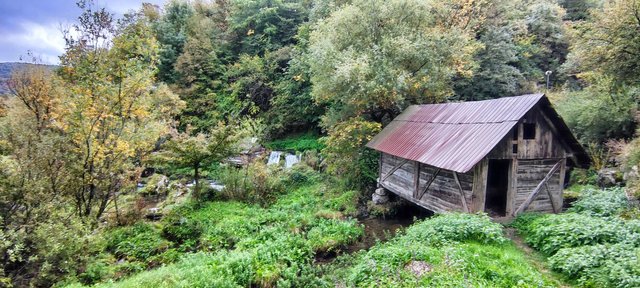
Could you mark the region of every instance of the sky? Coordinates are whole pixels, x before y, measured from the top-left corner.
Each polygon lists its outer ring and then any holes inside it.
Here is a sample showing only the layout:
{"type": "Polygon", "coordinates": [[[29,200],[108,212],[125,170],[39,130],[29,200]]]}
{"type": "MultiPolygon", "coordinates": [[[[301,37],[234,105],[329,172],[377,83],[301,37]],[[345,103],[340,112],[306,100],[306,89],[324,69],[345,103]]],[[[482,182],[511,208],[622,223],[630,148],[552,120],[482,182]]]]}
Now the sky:
{"type": "MultiPolygon", "coordinates": [[[[21,61],[21,56],[25,56],[29,50],[45,64],[59,64],[58,56],[64,53],[64,40],[62,34],[62,27],[67,27],[76,22],[81,11],[76,5],[76,0],[0,0],[0,62],[28,62],[28,56],[21,61]]],[[[137,10],[143,2],[155,4],[162,6],[165,0],[94,0],[98,7],[104,7],[118,17],[130,10],[137,10]]]]}

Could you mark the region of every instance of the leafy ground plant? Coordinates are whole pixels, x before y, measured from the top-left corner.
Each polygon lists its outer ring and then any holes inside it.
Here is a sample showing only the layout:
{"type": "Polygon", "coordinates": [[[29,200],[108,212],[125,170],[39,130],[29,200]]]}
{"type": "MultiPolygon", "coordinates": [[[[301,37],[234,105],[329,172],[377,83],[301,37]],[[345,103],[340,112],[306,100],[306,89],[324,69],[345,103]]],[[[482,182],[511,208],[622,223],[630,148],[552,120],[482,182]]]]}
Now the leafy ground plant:
{"type": "Polygon", "coordinates": [[[555,287],[560,285],[546,275],[539,272],[526,258],[524,254],[503,236],[501,225],[494,223],[485,215],[455,214],[445,214],[413,225],[388,242],[377,244],[369,250],[341,258],[333,264],[321,268],[324,280],[333,286],[362,287],[555,287]]]}
{"type": "Polygon", "coordinates": [[[581,196],[574,204],[569,213],[554,215],[530,214],[523,214],[516,219],[513,226],[525,235],[526,241],[533,247],[541,251],[549,257],[549,262],[553,270],[560,272],[580,286],[585,287],[640,287],[640,220],[619,215],[629,210],[629,204],[621,187],[603,190],[587,189],[581,192],[581,196]]]}
{"type": "MultiPolygon", "coordinates": [[[[171,235],[180,251],[197,250],[197,253],[183,253],[179,261],[156,269],[142,272],[118,282],[100,284],[101,287],[245,287],[249,286],[268,287],[316,287],[322,285],[313,268],[315,253],[340,250],[344,246],[357,240],[362,234],[362,229],[356,221],[342,218],[326,219],[317,211],[332,211],[338,215],[340,211],[332,210],[323,197],[326,186],[319,184],[306,184],[295,190],[283,195],[272,205],[268,207],[232,201],[215,201],[202,205],[191,204],[176,210],[167,219],[162,234],[171,235]],[[189,245],[187,249],[183,249],[185,245],[189,245]]],[[[153,237],[160,237],[161,231],[156,231],[153,237]]],[[[143,230],[147,231],[149,227],[143,226],[143,230]]]]}

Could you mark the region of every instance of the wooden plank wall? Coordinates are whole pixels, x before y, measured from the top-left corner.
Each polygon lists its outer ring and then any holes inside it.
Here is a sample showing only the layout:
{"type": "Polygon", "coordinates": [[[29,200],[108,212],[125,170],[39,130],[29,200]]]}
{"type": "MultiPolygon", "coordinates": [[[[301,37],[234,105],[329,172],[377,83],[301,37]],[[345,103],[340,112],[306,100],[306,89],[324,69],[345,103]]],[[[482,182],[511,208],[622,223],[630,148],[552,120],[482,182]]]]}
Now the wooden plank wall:
{"type": "MultiPolygon", "coordinates": [[[[414,161],[408,161],[384,181],[381,185],[392,192],[417,204],[435,212],[456,211],[464,211],[459,192],[459,189],[454,179],[453,172],[446,170],[441,170],[426,192],[419,200],[413,197],[415,189],[414,180],[414,173],[416,165],[414,161]]],[[[463,190],[468,207],[474,207],[472,202],[473,170],[467,173],[458,173],[458,177],[463,190]]],[[[383,153],[381,160],[381,177],[383,177],[404,159],[383,153]]],[[[437,168],[420,163],[419,191],[420,193],[432,177],[437,168]]]]}
{"type": "MultiPolygon", "coordinates": [[[[517,166],[517,185],[514,205],[516,210],[522,204],[552,168],[560,159],[535,159],[531,160],[519,159],[517,166]]],[[[556,207],[562,207],[562,197],[561,174],[564,169],[559,169],[547,183],[555,201],[556,207]]],[[[530,205],[525,211],[550,212],[554,211],[546,190],[543,190],[530,205]]]]}

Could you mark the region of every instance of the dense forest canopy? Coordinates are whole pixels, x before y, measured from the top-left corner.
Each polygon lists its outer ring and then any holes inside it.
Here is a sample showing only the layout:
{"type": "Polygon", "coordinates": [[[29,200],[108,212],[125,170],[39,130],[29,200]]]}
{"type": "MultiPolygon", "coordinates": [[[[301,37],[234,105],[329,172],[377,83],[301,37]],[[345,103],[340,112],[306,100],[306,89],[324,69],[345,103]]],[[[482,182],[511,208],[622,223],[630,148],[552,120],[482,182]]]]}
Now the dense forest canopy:
{"type": "MultiPolygon", "coordinates": [[[[141,177],[154,169],[186,174],[196,182],[192,201],[203,204],[209,197],[200,180],[209,173],[217,173],[252,191],[250,196],[232,196],[262,204],[273,202],[274,196],[264,191],[280,191],[287,185],[275,181],[263,166],[246,169],[244,179],[218,166],[221,161],[247,148],[237,144],[251,138],[262,143],[295,134],[321,135],[321,143],[314,142],[313,166],[337,177],[341,186],[363,194],[376,183],[378,155],[363,145],[409,105],[480,100],[538,92],[546,93],[583,145],[588,146],[597,166],[617,165],[628,170],[640,164],[640,140],[635,138],[640,85],[640,0],[369,0],[255,0],[169,1],[161,7],[148,4],[119,18],[90,0],[80,0],[78,21],[65,36],[66,49],[57,68],[37,65],[19,67],[5,80],[7,96],[0,100],[0,251],[4,257],[0,269],[0,285],[47,286],[78,276],[86,285],[102,279],[86,278],[93,246],[96,230],[137,222],[141,215],[125,212],[122,203],[134,200],[141,177]],[[247,184],[249,172],[255,177],[247,184]]],[[[197,251],[177,231],[162,232],[186,252],[197,251]]],[[[153,267],[146,264],[135,272],[153,267]]]]}

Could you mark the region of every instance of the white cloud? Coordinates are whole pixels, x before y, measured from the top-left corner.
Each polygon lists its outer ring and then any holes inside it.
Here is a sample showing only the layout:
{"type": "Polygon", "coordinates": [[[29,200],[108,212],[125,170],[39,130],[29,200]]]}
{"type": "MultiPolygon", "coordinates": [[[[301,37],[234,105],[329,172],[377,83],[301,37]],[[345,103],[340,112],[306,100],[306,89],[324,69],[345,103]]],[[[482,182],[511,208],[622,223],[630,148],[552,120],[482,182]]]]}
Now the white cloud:
{"type": "Polygon", "coordinates": [[[19,29],[0,38],[0,45],[8,45],[13,46],[23,51],[13,51],[18,55],[25,55],[28,49],[37,56],[41,57],[43,62],[50,64],[58,64],[59,61],[57,57],[64,52],[65,44],[59,23],[51,23],[45,25],[28,21],[19,23],[19,29]]]}

